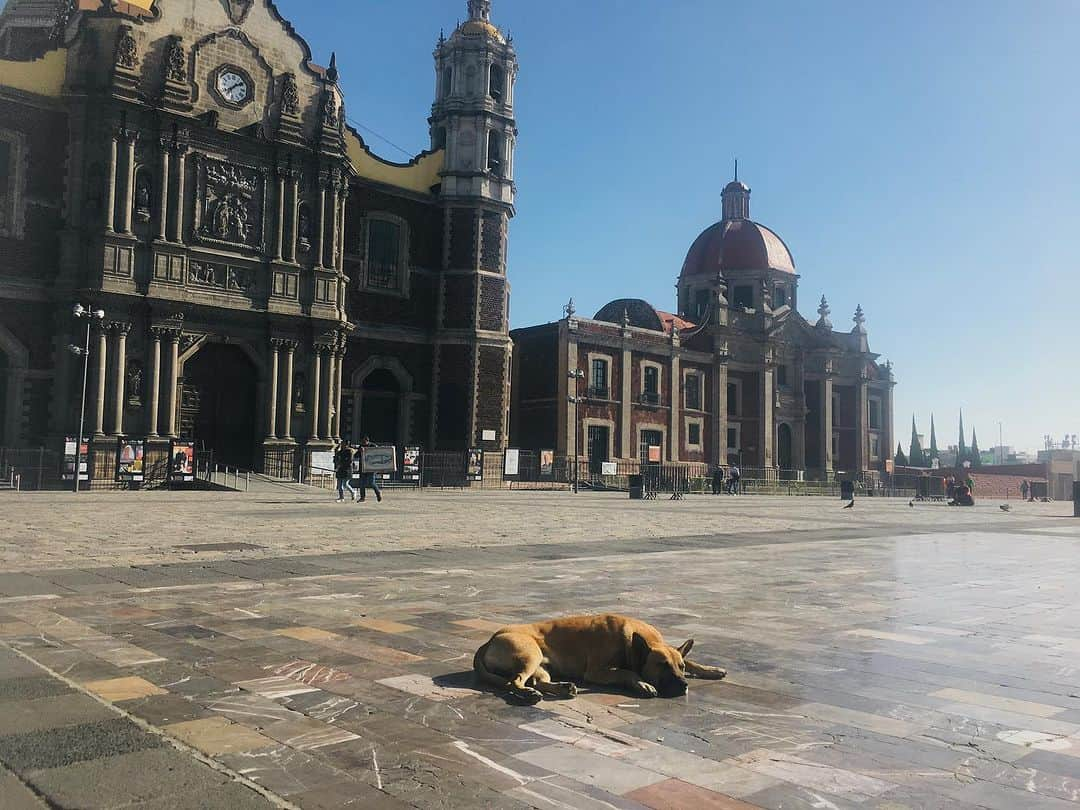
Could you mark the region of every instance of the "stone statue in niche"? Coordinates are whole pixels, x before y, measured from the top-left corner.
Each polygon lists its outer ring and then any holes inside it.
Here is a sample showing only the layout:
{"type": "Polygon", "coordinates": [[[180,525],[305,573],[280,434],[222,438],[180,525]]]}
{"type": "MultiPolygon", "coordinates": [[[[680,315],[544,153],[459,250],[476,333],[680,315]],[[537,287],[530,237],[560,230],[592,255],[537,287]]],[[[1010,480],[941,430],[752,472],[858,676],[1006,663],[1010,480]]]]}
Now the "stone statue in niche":
{"type": "Polygon", "coordinates": [[[142,402],[143,398],[143,370],[141,364],[137,361],[133,360],[128,363],[126,371],[126,389],[128,396],[129,404],[138,404],[142,402]]]}
{"type": "Polygon", "coordinates": [[[306,379],[303,372],[299,372],[295,375],[294,392],[294,409],[296,413],[301,413],[305,412],[305,403],[306,379]]]}
{"type": "Polygon", "coordinates": [[[148,222],[151,217],[151,183],[149,178],[145,172],[141,172],[137,179],[135,193],[135,215],[138,220],[142,222],[148,222]]]}
{"type": "Polygon", "coordinates": [[[173,37],[168,46],[166,54],[166,76],[168,80],[181,83],[186,81],[186,53],[179,37],[173,37]]]}
{"type": "Polygon", "coordinates": [[[126,27],[121,29],[116,48],[115,57],[115,64],[120,67],[132,70],[135,68],[137,56],[137,44],[135,39],[130,30],[126,27]]]}
{"type": "Polygon", "coordinates": [[[250,245],[261,236],[261,211],[262,179],[256,170],[206,158],[204,172],[201,179],[200,221],[197,234],[217,242],[232,244],[250,245]]]}
{"type": "Polygon", "coordinates": [[[323,111],[323,125],[327,128],[333,128],[337,126],[339,121],[338,101],[334,93],[328,91],[324,100],[323,111]]]}
{"type": "Polygon", "coordinates": [[[250,237],[250,225],[247,204],[237,195],[228,194],[218,200],[214,212],[212,234],[217,240],[246,243],[250,237]]]}
{"type": "Polygon", "coordinates": [[[298,214],[298,246],[305,252],[311,249],[311,228],[310,213],[306,204],[302,204],[299,209],[298,214]]]}
{"type": "Polygon", "coordinates": [[[282,84],[281,111],[284,115],[295,116],[299,114],[299,105],[300,103],[298,89],[294,74],[285,74],[282,84]]]}

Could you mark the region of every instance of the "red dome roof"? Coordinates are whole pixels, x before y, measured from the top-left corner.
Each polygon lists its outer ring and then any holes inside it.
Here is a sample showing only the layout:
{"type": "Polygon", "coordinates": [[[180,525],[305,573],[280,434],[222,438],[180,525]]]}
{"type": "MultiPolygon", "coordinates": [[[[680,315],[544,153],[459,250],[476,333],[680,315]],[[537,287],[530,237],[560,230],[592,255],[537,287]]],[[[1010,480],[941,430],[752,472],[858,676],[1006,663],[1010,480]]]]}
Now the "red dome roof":
{"type": "Polygon", "coordinates": [[[681,276],[706,275],[714,276],[718,272],[725,273],[730,270],[776,270],[795,274],[795,267],[791,254],[781,238],[769,228],[747,219],[729,219],[715,224],[703,232],[692,245],[684,263],[681,276]]]}

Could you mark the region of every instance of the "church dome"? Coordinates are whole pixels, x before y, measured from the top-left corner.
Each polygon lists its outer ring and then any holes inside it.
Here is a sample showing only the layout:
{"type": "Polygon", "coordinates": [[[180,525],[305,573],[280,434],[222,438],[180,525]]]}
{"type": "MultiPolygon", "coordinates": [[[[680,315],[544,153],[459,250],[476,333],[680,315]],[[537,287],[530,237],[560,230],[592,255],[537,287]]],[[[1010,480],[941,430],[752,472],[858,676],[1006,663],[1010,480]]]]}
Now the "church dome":
{"type": "Polygon", "coordinates": [[[774,270],[795,274],[796,270],[791,254],[782,239],[774,232],[765,226],[747,219],[731,219],[719,222],[706,229],[695,241],[689,251],[683,266],[681,276],[707,275],[715,276],[717,272],[724,273],[741,270],[774,270]]]}
{"type": "Polygon", "coordinates": [[[458,27],[454,33],[453,37],[465,38],[468,39],[486,37],[492,39],[501,44],[505,43],[505,39],[497,27],[492,23],[482,20],[469,20],[458,27]]]}

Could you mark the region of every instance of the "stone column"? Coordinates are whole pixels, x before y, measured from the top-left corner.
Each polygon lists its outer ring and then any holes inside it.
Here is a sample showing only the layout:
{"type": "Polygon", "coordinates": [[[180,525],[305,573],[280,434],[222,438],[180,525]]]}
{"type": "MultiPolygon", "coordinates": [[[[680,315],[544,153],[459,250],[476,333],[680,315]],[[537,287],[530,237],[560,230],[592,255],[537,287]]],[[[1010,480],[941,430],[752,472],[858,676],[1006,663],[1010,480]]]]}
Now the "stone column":
{"type": "Polygon", "coordinates": [[[324,239],[326,227],[326,202],[327,180],[322,177],[319,182],[319,196],[318,229],[316,237],[316,268],[320,268],[324,267],[325,253],[324,239]]]}
{"type": "Polygon", "coordinates": [[[311,430],[309,439],[322,439],[320,419],[320,394],[322,386],[322,366],[321,359],[324,347],[317,345],[313,345],[310,375],[311,392],[310,397],[311,430]]]}
{"type": "Polygon", "coordinates": [[[343,272],[344,266],[344,246],[346,219],[346,208],[348,197],[348,179],[342,179],[338,186],[338,190],[340,195],[338,205],[338,224],[335,243],[336,257],[335,267],[341,272],[343,272]]]}
{"type": "Polygon", "coordinates": [[[187,145],[178,144],[176,148],[177,156],[177,183],[175,200],[174,241],[180,244],[183,240],[185,211],[185,189],[187,145]]]}
{"type": "Polygon", "coordinates": [[[114,397],[113,436],[124,436],[123,425],[126,393],[125,389],[126,377],[126,339],[131,327],[130,323],[113,323],[112,328],[115,346],[114,383],[113,389],[114,397]]]}
{"type": "Polygon", "coordinates": [[[290,171],[291,205],[290,218],[291,222],[287,255],[287,260],[294,263],[296,259],[297,242],[299,237],[298,230],[298,220],[300,200],[300,173],[296,171],[290,171]]]}
{"type": "Polygon", "coordinates": [[[727,400],[728,374],[726,345],[722,350],[718,348],[714,361],[712,373],[713,382],[712,401],[711,405],[713,413],[713,435],[711,444],[712,454],[711,462],[715,465],[722,465],[726,466],[728,449],[727,437],[728,427],[728,407],[727,400]]]}
{"type": "Polygon", "coordinates": [[[624,459],[633,458],[636,454],[634,437],[631,435],[632,425],[633,395],[632,382],[632,352],[628,344],[629,334],[625,333],[621,356],[620,428],[619,457],[624,459]]]}
{"type": "Polygon", "coordinates": [[[95,421],[94,438],[98,440],[105,438],[104,425],[105,406],[107,379],[108,333],[102,324],[97,327],[97,375],[96,379],[97,385],[94,415],[95,421]]]}
{"type": "Polygon", "coordinates": [[[160,141],[161,151],[161,173],[159,207],[159,225],[158,240],[164,242],[167,238],[169,175],[170,164],[169,153],[169,140],[161,137],[160,141]]]}
{"type": "MultiPolygon", "coordinates": [[[[336,354],[336,361],[335,366],[336,378],[335,393],[333,399],[334,406],[333,427],[333,438],[340,441],[342,437],[341,426],[342,401],[343,397],[343,369],[346,352],[343,338],[342,346],[336,354]]],[[[405,436],[408,434],[408,426],[407,422],[400,424],[405,436]]]]}
{"type": "Polygon", "coordinates": [[[106,215],[106,232],[115,233],[116,188],[118,167],[118,134],[115,130],[110,137],[110,155],[108,175],[108,189],[106,215]]]}
{"type": "MultiPolygon", "coordinates": [[[[286,171],[280,168],[277,171],[278,185],[277,183],[278,195],[278,212],[276,226],[276,242],[275,261],[280,262],[283,260],[284,236],[285,230],[285,206],[286,188],[285,183],[286,175],[286,171]]],[[[272,432],[276,434],[276,424],[272,432]]]]}
{"type": "Polygon", "coordinates": [[[284,394],[284,405],[285,409],[282,438],[287,441],[292,441],[293,390],[293,379],[294,355],[297,345],[296,341],[289,340],[284,342],[285,360],[283,372],[284,394]]]}
{"type": "Polygon", "coordinates": [[[767,356],[759,376],[759,389],[758,398],[760,411],[758,429],[758,456],[760,465],[766,469],[774,466],[775,419],[774,410],[774,370],[771,356],[767,356]]]}
{"type": "Polygon", "coordinates": [[[855,422],[856,441],[855,446],[855,469],[858,474],[868,469],[868,446],[869,442],[868,425],[868,383],[864,373],[860,373],[856,383],[855,422]]]}
{"type": "Polygon", "coordinates": [[[833,425],[833,382],[831,374],[831,361],[827,361],[828,365],[825,378],[821,382],[821,416],[820,435],[822,467],[827,476],[834,471],[834,462],[832,449],[833,425]]]}
{"type": "Polygon", "coordinates": [[[166,391],[168,399],[167,408],[167,429],[169,438],[178,438],[178,425],[177,421],[179,368],[179,345],[181,334],[179,330],[172,330],[169,334],[169,353],[170,357],[169,372],[166,391]]]}
{"type": "Polygon", "coordinates": [[[896,441],[894,434],[894,428],[893,391],[896,384],[892,376],[892,369],[888,366],[888,383],[883,390],[884,410],[883,436],[884,454],[883,458],[892,459],[895,451],[896,441]]]}
{"type": "Polygon", "coordinates": [[[270,356],[271,364],[269,377],[270,385],[268,415],[267,439],[274,441],[277,437],[277,425],[279,377],[279,357],[281,341],[272,338],[270,356]]]}
{"type": "Polygon", "coordinates": [[[324,428],[323,433],[319,438],[334,439],[334,410],[333,406],[337,374],[336,352],[332,348],[327,351],[327,361],[326,378],[322,403],[323,414],[320,421],[324,428]]]}
{"type": "Polygon", "coordinates": [[[134,204],[136,147],[138,139],[138,133],[134,131],[125,131],[125,140],[127,147],[125,196],[123,222],[125,235],[133,235],[132,223],[134,204]]]}
{"type": "Polygon", "coordinates": [[[147,433],[150,438],[158,437],[160,395],[161,357],[161,344],[162,330],[157,328],[151,328],[150,362],[150,379],[149,402],[147,410],[147,433]]]}

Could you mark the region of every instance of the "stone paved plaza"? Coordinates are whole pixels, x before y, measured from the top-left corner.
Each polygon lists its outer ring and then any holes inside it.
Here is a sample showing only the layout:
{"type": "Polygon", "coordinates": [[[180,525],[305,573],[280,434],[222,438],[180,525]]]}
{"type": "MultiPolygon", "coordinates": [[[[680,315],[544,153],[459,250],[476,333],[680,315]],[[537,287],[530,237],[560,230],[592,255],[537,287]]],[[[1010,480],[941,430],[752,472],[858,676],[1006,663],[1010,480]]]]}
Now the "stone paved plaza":
{"type": "Polygon", "coordinates": [[[691,498],[682,502],[630,502],[618,495],[547,493],[391,493],[383,504],[337,505],[318,493],[283,487],[242,494],[3,495],[0,514],[0,807],[137,808],[878,808],[1066,808],[1080,802],[1080,612],[1075,605],[1080,571],[1080,527],[1066,504],[981,504],[973,510],[866,498],[844,512],[839,501],[813,498],[691,498]],[[498,625],[564,614],[615,610],[648,620],[675,642],[696,638],[695,658],[730,669],[725,682],[692,681],[686,698],[648,700],[586,687],[576,699],[521,707],[473,687],[471,655],[498,625]]]}

